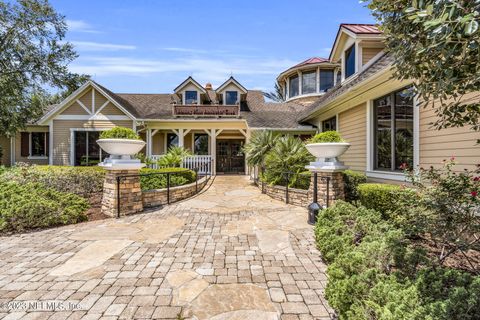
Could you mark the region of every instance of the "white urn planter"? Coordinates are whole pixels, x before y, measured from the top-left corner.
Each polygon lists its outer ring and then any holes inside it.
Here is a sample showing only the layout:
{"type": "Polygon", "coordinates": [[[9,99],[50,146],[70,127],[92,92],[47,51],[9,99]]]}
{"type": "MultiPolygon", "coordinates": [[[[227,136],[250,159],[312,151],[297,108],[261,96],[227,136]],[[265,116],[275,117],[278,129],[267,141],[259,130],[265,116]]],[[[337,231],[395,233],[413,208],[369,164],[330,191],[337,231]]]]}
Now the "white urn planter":
{"type": "Polygon", "coordinates": [[[312,170],[335,171],[344,170],[348,168],[342,162],[338,160],[338,157],[345,153],[350,146],[350,144],[345,142],[336,142],[334,143],[311,143],[306,145],[307,150],[314,156],[318,159],[314,162],[312,162],[305,168],[312,170]]]}
{"type": "Polygon", "coordinates": [[[110,139],[101,139],[97,140],[98,145],[106,152],[111,155],[98,165],[108,169],[128,170],[131,169],[139,169],[145,166],[139,159],[133,159],[132,156],[133,156],[142,150],[146,143],[142,140],[128,139],[110,139]]]}

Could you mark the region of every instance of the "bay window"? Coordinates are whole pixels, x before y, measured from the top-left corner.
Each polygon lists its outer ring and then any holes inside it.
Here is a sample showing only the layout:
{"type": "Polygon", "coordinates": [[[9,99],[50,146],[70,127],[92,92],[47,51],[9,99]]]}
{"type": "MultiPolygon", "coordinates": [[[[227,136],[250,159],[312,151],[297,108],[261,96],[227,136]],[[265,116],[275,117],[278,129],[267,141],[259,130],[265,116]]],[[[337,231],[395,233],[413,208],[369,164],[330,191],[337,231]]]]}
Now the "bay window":
{"type": "Polygon", "coordinates": [[[303,72],[302,75],[302,94],[306,94],[315,93],[316,91],[316,71],[312,71],[308,72],[303,72]]]}
{"type": "Polygon", "coordinates": [[[289,98],[295,97],[295,96],[299,95],[299,79],[298,75],[296,75],[289,78],[289,98]]]}
{"type": "Polygon", "coordinates": [[[374,168],[377,170],[396,171],[401,169],[402,164],[406,164],[409,168],[413,167],[413,99],[412,88],[410,87],[389,94],[374,101],[374,135],[375,139],[374,162],[374,168]]]}
{"type": "Polygon", "coordinates": [[[320,70],[320,92],[326,92],[326,91],[334,86],[334,74],[333,70],[322,70],[324,69],[320,70]]]}

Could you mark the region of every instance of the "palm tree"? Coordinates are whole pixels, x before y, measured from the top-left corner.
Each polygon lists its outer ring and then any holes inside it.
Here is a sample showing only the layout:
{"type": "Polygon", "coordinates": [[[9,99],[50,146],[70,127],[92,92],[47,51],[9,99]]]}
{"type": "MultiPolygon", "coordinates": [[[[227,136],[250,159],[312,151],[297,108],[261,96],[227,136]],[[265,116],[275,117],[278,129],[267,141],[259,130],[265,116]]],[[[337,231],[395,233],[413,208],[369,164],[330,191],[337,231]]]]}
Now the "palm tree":
{"type": "Polygon", "coordinates": [[[247,163],[251,166],[256,166],[263,165],[266,155],[275,145],[279,135],[269,130],[264,130],[262,131],[255,131],[252,136],[249,142],[244,146],[244,150],[246,157],[247,163]]]}
{"type": "Polygon", "coordinates": [[[279,83],[275,83],[274,87],[274,91],[268,92],[263,92],[263,94],[266,98],[271,100],[275,102],[283,102],[286,100],[282,89],[278,84],[279,83]]]}

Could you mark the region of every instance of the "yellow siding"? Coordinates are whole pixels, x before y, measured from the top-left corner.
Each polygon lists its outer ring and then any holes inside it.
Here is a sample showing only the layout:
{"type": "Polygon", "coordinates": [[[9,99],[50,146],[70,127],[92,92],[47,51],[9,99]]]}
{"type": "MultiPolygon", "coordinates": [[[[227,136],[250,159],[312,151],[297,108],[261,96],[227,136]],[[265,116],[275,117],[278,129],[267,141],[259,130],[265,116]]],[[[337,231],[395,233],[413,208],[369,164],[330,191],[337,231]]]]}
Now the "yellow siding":
{"type": "Polygon", "coordinates": [[[152,138],[152,153],[153,155],[157,155],[164,154],[165,153],[164,149],[165,145],[165,136],[163,132],[157,132],[152,138]]]}
{"type": "Polygon", "coordinates": [[[92,107],[92,90],[90,89],[91,90],[87,90],[78,100],[82,103],[91,111],[92,107]]]}
{"type": "Polygon", "coordinates": [[[5,136],[0,136],[0,146],[2,154],[2,156],[0,159],[0,165],[5,165],[9,166],[11,163],[11,149],[10,138],[4,137],[5,136]]]}
{"type": "MultiPolygon", "coordinates": [[[[84,108],[79,104],[77,102],[73,102],[69,107],[64,110],[61,114],[66,115],[88,115],[88,114],[84,108]]],[[[88,108],[91,106],[87,105],[85,106],[88,108]]]]}
{"type": "Polygon", "coordinates": [[[126,121],[88,121],[66,120],[53,120],[53,165],[70,165],[70,151],[71,143],[70,139],[71,133],[71,128],[84,128],[107,129],[117,126],[120,126],[132,128],[133,123],[130,120],[126,121]]]}
{"type": "Polygon", "coordinates": [[[104,115],[125,115],[125,114],[111,103],[110,103],[104,107],[99,113],[99,114],[104,115]]]}
{"type": "Polygon", "coordinates": [[[367,63],[376,55],[381,51],[382,51],[382,48],[362,48],[362,65],[364,65],[367,63]]]}
{"type": "Polygon", "coordinates": [[[95,111],[99,110],[99,109],[107,100],[107,98],[105,97],[97,91],[95,91],[95,111]]]}
{"type": "MultiPolygon", "coordinates": [[[[433,128],[431,124],[436,120],[436,116],[434,110],[430,105],[425,108],[421,108],[419,117],[420,125],[419,143],[420,163],[420,167],[441,166],[444,159],[448,159],[453,156],[456,158],[457,166],[457,170],[470,169],[474,169],[477,164],[480,163],[480,145],[476,144],[477,139],[480,139],[480,133],[472,130],[468,127],[458,128],[452,128],[437,130],[433,128]]],[[[465,96],[465,101],[480,101],[480,93],[472,93],[465,96]]]]}
{"type": "Polygon", "coordinates": [[[192,134],[191,132],[186,135],[185,134],[184,141],[184,148],[193,152],[192,148],[193,138],[192,134]]]}
{"type": "Polygon", "coordinates": [[[343,138],[351,144],[350,148],[347,151],[341,158],[342,161],[353,170],[364,171],[366,170],[366,103],[363,103],[357,106],[339,114],[338,119],[338,124],[337,124],[339,131],[343,138]]]}

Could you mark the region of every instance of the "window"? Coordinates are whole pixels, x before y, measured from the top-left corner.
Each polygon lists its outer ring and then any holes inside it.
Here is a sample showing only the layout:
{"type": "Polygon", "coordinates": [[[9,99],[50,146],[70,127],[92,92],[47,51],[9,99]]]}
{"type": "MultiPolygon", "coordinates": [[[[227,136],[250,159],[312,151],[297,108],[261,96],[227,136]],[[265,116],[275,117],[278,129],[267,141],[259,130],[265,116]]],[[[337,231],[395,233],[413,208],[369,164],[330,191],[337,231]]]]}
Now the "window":
{"type": "Polygon", "coordinates": [[[198,92],[196,91],[185,91],[185,104],[197,104],[198,98],[198,92]]]}
{"type": "Polygon", "coordinates": [[[206,134],[195,134],[194,137],[194,154],[197,155],[208,155],[208,135],[206,134]]]}
{"type": "Polygon", "coordinates": [[[228,105],[233,105],[237,104],[238,100],[238,92],[236,91],[226,91],[225,94],[225,104],[228,105]]]}
{"type": "Polygon", "coordinates": [[[336,76],[336,85],[340,84],[341,82],[341,71],[337,71],[336,76]]]}
{"type": "Polygon", "coordinates": [[[320,92],[326,92],[326,91],[334,86],[334,75],[333,70],[320,70],[320,92]]]}
{"type": "Polygon", "coordinates": [[[329,131],[335,131],[337,130],[336,125],[336,117],[332,117],[332,118],[325,120],[322,123],[322,132],[329,131]]]}
{"type": "Polygon", "coordinates": [[[345,51],[345,63],[344,65],[345,79],[349,77],[355,73],[355,45],[352,45],[350,48],[345,51]]]}
{"type": "Polygon", "coordinates": [[[109,155],[104,151],[102,150],[96,142],[99,139],[100,133],[99,131],[74,131],[74,166],[92,166],[97,165],[105,159],[109,155]]]}
{"type": "Polygon", "coordinates": [[[21,157],[48,157],[49,149],[48,151],[49,145],[48,147],[49,139],[49,133],[45,132],[21,132],[21,157]]]}
{"type": "Polygon", "coordinates": [[[407,88],[387,95],[374,101],[374,110],[375,120],[374,118],[375,149],[374,160],[375,158],[374,168],[378,170],[386,170],[391,171],[400,170],[401,165],[405,163],[411,168],[413,165],[413,99],[412,88],[407,88]]]}
{"type": "Polygon", "coordinates": [[[298,75],[296,75],[289,78],[289,96],[290,98],[299,95],[299,79],[298,75]]]}
{"type": "Polygon", "coordinates": [[[166,151],[167,151],[173,146],[178,146],[179,144],[179,140],[177,135],[173,133],[168,133],[167,136],[167,140],[166,151]]]}
{"type": "Polygon", "coordinates": [[[306,72],[302,73],[302,94],[316,93],[316,71],[311,71],[313,72],[306,72]]]}

